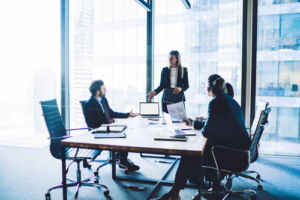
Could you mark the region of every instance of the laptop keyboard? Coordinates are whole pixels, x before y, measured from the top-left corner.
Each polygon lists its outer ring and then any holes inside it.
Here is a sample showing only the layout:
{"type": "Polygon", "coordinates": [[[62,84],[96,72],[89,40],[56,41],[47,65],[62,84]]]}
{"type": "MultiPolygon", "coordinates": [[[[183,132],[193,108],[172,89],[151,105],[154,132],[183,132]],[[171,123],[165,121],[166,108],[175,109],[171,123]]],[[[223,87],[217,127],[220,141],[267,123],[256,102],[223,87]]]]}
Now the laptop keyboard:
{"type": "Polygon", "coordinates": [[[185,132],[179,129],[176,129],[175,132],[177,134],[185,134],[185,132]]]}

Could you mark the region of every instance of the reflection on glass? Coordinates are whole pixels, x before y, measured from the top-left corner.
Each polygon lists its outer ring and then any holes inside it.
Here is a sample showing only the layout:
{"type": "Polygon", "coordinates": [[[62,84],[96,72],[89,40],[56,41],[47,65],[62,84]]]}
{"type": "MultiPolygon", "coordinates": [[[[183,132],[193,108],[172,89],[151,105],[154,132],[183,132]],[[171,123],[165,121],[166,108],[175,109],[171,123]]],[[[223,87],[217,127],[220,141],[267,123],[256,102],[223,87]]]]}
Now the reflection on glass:
{"type": "Polygon", "coordinates": [[[276,0],[259,0],[258,15],[257,61],[257,101],[269,101],[272,108],[270,115],[270,124],[266,129],[262,138],[261,152],[265,153],[276,154],[300,155],[300,129],[299,125],[300,121],[300,95],[299,91],[300,81],[300,20],[300,14],[298,9],[300,5],[299,1],[276,0]]]}
{"type": "Polygon", "coordinates": [[[1,26],[0,37],[0,52],[1,56],[0,63],[0,89],[1,93],[0,104],[0,145],[25,146],[31,146],[40,147],[48,144],[48,134],[42,114],[39,101],[43,100],[56,98],[60,100],[60,32],[60,20],[59,16],[60,10],[60,5],[59,1],[30,0],[27,1],[18,0],[14,1],[0,1],[0,22],[1,26]]]}
{"type": "MultiPolygon", "coordinates": [[[[241,79],[241,54],[242,0],[191,0],[191,9],[186,9],[180,1],[166,0],[158,0],[155,5],[155,12],[156,16],[155,21],[155,80],[154,85],[157,86],[160,80],[160,74],[163,67],[168,66],[168,53],[174,49],[178,50],[182,55],[182,62],[184,66],[188,68],[190,87],[186,93],[186,102],[187,112],[191,115],[206,115],[207,111],[207,105],[210,99],[206,93],[207,79],[210,74],[217,73],[224,77],[226,81],[230,82],[234,86],[237,101],[240,101],[241,79]]],[[[154,99],[160,102],[161,95],[154,99]]]]}
{"type": "Polygon", "coordinates": [[[90,97],[89,86],[93,79],[103,79],[107,89],[107,97],[112,108],[118,111],[128,112],[131,108],[138,112],[138,101],[145,101],[146,85],[145,77],[146,73],[146,11],[133,0],[126,1],[122,0],[75,0],[70,2],[70,95],[71,127],[86,127],[79,101],[86,100],[90,97]]]}

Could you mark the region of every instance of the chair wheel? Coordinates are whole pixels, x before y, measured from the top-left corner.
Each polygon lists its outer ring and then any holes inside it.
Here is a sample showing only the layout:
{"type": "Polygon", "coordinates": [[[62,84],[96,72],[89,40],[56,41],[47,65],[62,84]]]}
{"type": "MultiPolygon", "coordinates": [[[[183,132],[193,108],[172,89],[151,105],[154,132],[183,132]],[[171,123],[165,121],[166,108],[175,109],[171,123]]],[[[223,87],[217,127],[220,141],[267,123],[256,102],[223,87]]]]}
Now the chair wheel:
{"type": "Polygon", "coordinates": [[[257,174],[256,179],[261,179],[260,175],[258,175],[257,174]]]}
{"type": "Polygon", "coordinates": [[[94,176],[99,176],[99,172],[97,171],[95,171],[94,174],[94,176]]]}
{"type": "Polygon", "coordinates": [[[51,200],[51,196],[50,193],[46,193],[45,195],[45,199],[47,200],[51,200]]]}
{"type": "Polygon", "coordinates": [[[109,196],[109,190],[105,190],[107,191],[104,191],[104,195],[107,196],[109,196]]]}
{"type": "Polygon", "coordinates": [[[262,185],[258,185],[258,190],[262,190],[263,188],[263,186],[262,185]]]}
{"type": "Polygon", "coordinates": [[[256,200],[256,195],[253,195],[249,198],[252,200],[256,200]]]}

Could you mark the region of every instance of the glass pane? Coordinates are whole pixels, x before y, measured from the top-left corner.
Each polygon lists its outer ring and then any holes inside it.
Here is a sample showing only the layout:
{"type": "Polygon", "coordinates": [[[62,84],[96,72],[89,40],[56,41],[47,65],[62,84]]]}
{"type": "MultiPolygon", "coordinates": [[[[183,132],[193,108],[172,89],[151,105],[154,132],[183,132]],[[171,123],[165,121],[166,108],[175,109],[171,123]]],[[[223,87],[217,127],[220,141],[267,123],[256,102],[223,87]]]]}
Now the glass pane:
{"type": "Polygon", "coordinates": [[[70,2],[70,87],[71,127],[86,127],[79,101],[86,100],[90,97],[89,86],[92,80],[103,79],[107,89],[107,97],[112,108],[117,111],[124,112],[128,112],[131,108],[138,112],[138,102],[145,101],[146,81],[145,82],[146,70],[146,11],[133,0],[126,1],[122,0],[75,0],[70,2]]]}
{"type": "Polygon", "coordinates": [[[265,130],[262,139],[261,152],[270,154],[291,155],[300,155],[300,129],[299,125],[300,121],[300,95],[299,91],[300,83],[300,24],[299,1],[295,1],[279,0],[275,1],[265,0],[259,0],[258,15],[257,62],[257,101],[265,101],[270,102],[270,106],[272,110],[270,114],[269,125],[265,130]]]}
{"type": "MultiPolygon", "coordinates": [[[[155,79],[154,86],[157,87],[159,83],[161,70],[163,67],[168,66],[168,53],[172,50],[177,50],[181,53],[183,66],[188,68],[190,88],[186,91],[186,104],[187,112],[191,115],[206,115],[207,111],[207,105],[210,100],[206,91],[207,81],[209,74],[217,73],[224,77],[226,81],[233,85],[235,92],[235,99],[240,102],[241,86],[241,40],[242,18],[242,0],[194,0],[190,1],[192,9],[186,9],[180,0],[160,0],[156,1],[155,38],[155,79]]],[[[155,100],[160,102],[161,93],[155,100]]]]}
{"type": "Polygon", "coordinates": [[[0,137],[0,145],[35,146],[43,146],[48,144],[48,134],[42,114],[41,107],[38,101],[57,98],[59,104],[60,96],[60,0],[17,0],[15,1],[0,1],[0,22],[1,26],[0,37],[0,53],[1,57],[0,62],[0,89],[1,93],[0,104],[0,126],[1,130],[0,137]]]}

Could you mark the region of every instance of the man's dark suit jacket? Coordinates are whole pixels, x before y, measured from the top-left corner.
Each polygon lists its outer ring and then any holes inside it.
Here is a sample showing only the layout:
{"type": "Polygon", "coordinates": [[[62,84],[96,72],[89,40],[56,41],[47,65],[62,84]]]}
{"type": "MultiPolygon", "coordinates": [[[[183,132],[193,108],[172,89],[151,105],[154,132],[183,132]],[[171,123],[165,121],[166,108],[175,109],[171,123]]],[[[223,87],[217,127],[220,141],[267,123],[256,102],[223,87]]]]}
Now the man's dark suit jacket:
{"type": "Polygon", "coordinates": [[[244,149],[248,149],[250,144],[250,138],[246,130],[243,114],[241,109],[239,105],[232,97],[225,94],[221,94],[212,99],[209,104],[208,109],[208,118],[206,122],[199,121],[195,121],[194,126],[195,129],[201,129],[203,126],[202,135],[208,139],[208,143],[210,147],[213,145],[221,145],[234,148],[244,149]]]}
{"type": "MultiPolygon", "coordinates": [[[[161,92],[164,88],[170,89],[170,69],[169,67],[165,67],[162,69],[161,76],[160,85],[154,90],[156,93],[157,94],[161,92]]],[[[178,69],[177,83],[177,87],[181,87],[182,88],[182,92],[186,91],[189,87],[188,75],[188,71],[186,67],[181,68],[184,70],[184,75],[182,79],[181,74],[179,70],[178,69]]],[[[164,99],[165,91],[162,98],[163,99],[164,99]]],[[[185,102],[185,98],[184,96],[184,100],[185,102]]]]}
{"type": "MultiPolygon", "coordinates": [[[[105,117],[105,115],[101,107],[96,99],[92,95],[92,98],[91,96],[87,102],[86,102],[84,110],[85,114],[86,122],[89,128],[97,128],[104,124],[108,123],[108,122],[105,117]]],[[[102,97],[102,101],[105,105],[112,119],[115,118],[127,118],[129,117],[129,113],[122,113],[113,111],[110,107],[106,98],[107,97],[102,97]]]]}

